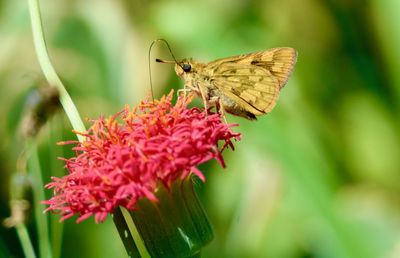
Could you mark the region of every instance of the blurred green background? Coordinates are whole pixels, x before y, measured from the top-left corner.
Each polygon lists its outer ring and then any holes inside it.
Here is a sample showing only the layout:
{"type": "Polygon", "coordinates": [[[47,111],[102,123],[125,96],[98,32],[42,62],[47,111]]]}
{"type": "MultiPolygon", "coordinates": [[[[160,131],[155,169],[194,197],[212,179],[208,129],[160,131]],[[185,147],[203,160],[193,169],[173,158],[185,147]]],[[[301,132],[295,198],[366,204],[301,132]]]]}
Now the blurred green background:
{"type": "MultiPolygon", "coordinates": [[[[202,167],[208,182],[198,190],[215,230],[215,240],[203,251],[203,257],[340,258],[400,258],[400,15],[400,0],[302,0],[239,1],[235,0],[172,1],[118,0],[42,0],[41,4],[45,31],[51,58],[83,117],[95,118],[116,113],[127,103],[133,105],[149,93],[148,50],[151,41],[157,38],[167,38],[177,58],[191,57],[204,61],[276,47],[291,46],[299,51],[298,63],[273,112],[255,122],[229,116],[227,121],[241,124],[236,130],[242,132],[242,141],[235,143],[236,150],[224,152],[228,169],[223,169],[214,161],[202,167]]],[[[0,219],[8,218],[9,177],[16,169],[16,159],[24,144],[16,132],[25,95],[29,88],[44,81],[34,50],[27,4],[25,0],[1,0],[0,5],[0,158],[0,219]]],[[[96,224],[90,219],[77,225],[72,218],[65,222],[62,257],[126,257],[125,252],[110,217],[104,224],[96,224]]],[[[68,150],[55,145],[57,141],[72,139],[71,128],[64,114],[60,112],[39,134],[41,166],[46,172],[45,182],[50,182],[50,175],[62,173],[63,163],[56,156],[68,156],[68,150]]],[[[174,74],[172,66],[153,63],[154,58],[170,59],[169,51],[160,43],[152,53],[153,84],[156,98],[184,84],[174,74]]],[[[23,257],[14,229],[0,228],[0,257],[23,257]]]]}

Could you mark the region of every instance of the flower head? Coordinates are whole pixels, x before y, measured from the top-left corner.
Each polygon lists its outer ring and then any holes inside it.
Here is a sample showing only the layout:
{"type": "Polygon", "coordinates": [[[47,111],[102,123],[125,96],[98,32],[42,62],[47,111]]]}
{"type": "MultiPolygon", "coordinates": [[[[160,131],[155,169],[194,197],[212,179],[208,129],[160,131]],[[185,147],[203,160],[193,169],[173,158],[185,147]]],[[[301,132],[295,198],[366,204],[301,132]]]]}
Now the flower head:
{"type": "Polygon", "coordinates": [[[46,211],[61,211],[61,221],[79,213],[78,223],[94,214],[96,222],[101,222],[118,206],[134,209],[137,201],[142,198],[147,198],[153,201],[157,201],[155,192],[160,183],[168,188],[175,180],[186,178],[191,172],[197,175],[201,180],[205,181],[205,177],[196,166],[214,158],[224,167],[224,162],[220,152],[228,145],[233,148],[232,139],[240,140],[240,134],[232,132],[230,128],[235,125],[228,125],[221,121],[221,115],[217,113],[206,112],[197,108],[187,108],[193,97],[179,97],[175,106],[171,103],[173,92],[167,96],[155,101],[145,100],[132,110],[128,107],[108,119],[101,118],[94,121],[87,133],[82,134],[85,138],[84,142],[70,141],[61,144],[76,144],[74,148],[76,156],[65,160],[68,174],[61,178],[52,177],[52,182],[45,186],[54,190],[54,196],[49,200],[43,202],[49,206],[46,211]],[[219,149],[217,144],[220,140],[223,144],[219,149]]]}

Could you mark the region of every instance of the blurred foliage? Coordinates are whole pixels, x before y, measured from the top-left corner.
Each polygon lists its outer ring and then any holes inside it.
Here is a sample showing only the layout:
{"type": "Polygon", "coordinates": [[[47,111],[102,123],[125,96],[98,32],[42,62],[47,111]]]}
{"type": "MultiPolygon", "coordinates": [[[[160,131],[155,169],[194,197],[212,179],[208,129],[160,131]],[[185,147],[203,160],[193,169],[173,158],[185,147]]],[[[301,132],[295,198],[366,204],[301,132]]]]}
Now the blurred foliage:
{"type": "MultiPolygon", "coordinates": [[[[150,88],[148,70],[148,49],[152,39],[163,38],[168,40],[177,58],[192,57],[203,61],[280,46],[290,46],[298,49],[299,57],[293,76],[282,92],[279,103],[273,112],[255,122],[228,116],[229,122],[239,122],[243,138],[234,152],[226,151],[226,171],[213,163],[202,168],[207,173],[207,183],[198,189],[204,205],[215,228],[215,239],[203,252],[203,257],[357,258],[400,258],[400,105],[400,19],[398,14],[400,2],[396,0],[355,0],[349,1],[319,0],[277,0],[261,1],[232,0],[176,1],[110,0],[60,1],[42,0],[43,23],[52,60],[77,105],[82,117],[94,118],[115,113],[126,103],[133,105],[148,94],[150,88]]],[[[35,56],[26,0],[1,0],[0,5],[0,118],[2,122],[0,148],[0,219],[8,218],[8,179],[16,169],[16,160],[24,145],[17,133],[24,97],[31,87],[44,79],[35,56]]],[[[125,257],[125,251],[110,218],[100,226],[89,220],[78,225],[71,219],[65,223],[62,257],[125,257]]],[[[61,175],[63,163],[56,156],[70,156],[70,150],[56,146],[55,142],[74,138],[65,115],[60,112],[39,135],[41,160],[47,183],[51,175],[61,175]]],[[[154,57],[170,59],[168,51],[160,44],[152,53],[152,72],[156,98],[182,85],[170,66],[153,63],[154,57]]],[[[21,248],[14,230],[0,227],[0,257],[22,257],[21,248]]],[[[51,215],[51,220],[58,220],[57,215],[51,215]]]]}

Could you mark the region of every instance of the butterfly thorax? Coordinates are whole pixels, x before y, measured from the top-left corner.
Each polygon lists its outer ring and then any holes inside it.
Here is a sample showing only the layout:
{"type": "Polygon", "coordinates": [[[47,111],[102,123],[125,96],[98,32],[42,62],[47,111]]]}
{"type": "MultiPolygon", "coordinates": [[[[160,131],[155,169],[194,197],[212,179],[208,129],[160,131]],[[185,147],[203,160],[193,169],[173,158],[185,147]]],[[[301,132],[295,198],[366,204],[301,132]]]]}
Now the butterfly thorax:
{"type": "Polygon", "coordinates": [[[206,69],[206,64],[194,61],[190,59],[185,59],[175,65],[175,70],[178,76],[185,80],[185,86],[195,93],[201,98],[203,93],[208,103],[213,104],[212,97],[217,95],[218,89],[215,89],[211,84],[212,70],[206,69]]]}
{"type": "Polygon", "coordinates": [[[185,80],[185,87],[189,88],[193,92],[205,101],[208,107],[223,105],[224,110],[229,113],[244,117],[251,120],[255,119],[255,117],[252,113],[248,112],[241,107],[233,100],[224,94],[224,92],[219,88],[214,85],[213,78],[215,71],[214,69],[208,69],[207,64],[196,62],[190,59],[185,59],[175,65],[175,70],[178,76],[185,80]]]}

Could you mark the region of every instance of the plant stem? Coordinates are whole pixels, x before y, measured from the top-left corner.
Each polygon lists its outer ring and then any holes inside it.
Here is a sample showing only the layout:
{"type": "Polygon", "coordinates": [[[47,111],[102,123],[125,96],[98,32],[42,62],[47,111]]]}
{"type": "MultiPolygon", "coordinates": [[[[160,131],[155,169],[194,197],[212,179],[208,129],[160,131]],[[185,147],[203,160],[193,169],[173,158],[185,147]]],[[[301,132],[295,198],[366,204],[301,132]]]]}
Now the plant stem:
{"type": "Polygon", "coordinates": [[[151,257],[139,233],[136,225],[132,219],[127,209],[122,208],[121,210],[130,232],[135,240],[135,245],[136,243],[139,252],[142,258],[149,258],[151,257]]]}
{"type": "Polygon", "coordinates": [[[25,225],[24,224],[20,224],[15,227],[22,246],[23,251],[26,258],[36,258],[32,244],[27,230],[25,225]]]}
{"type": "Polygon", "coordinates": [[[40,257],[52,257],[49,238],[49,230],[47,218],[42,212],[44,208],[40,201],[45,200],[45,196],[44,192],[42,175],[41,171],[36,142],[33,140],[28,142],[28,147],[30,155],[29,162],[29,171],[32,173],[34,181],[33,184],[33,190],[34,208],[36,224],[38,235],[39,251],[40,257]]]}
{"type": "MultiPolygon", "coordinates": [[[[50,85],[55,87],[58,89],[60,96],[60,101],[71,123],[74,130],[81,132],[87,132],[78,112],[78,111],[72,100],[56,72],[50,60],[48,53],[44,36],[39,4],[38,0],[28,0],[31,20],[32,26],[33,38],[37,56],[40,65],[45,77],[50,85]]],[[[76,135],[81,142],[83,139],[82,135],[76,135]]]]}
{"type": "MultiPolygon", "coordinates": [[[[51,216],[50,219],[51,244],[52,248],[52,254],[54,258],[58,258],[61,257],[61,251],[63,235],[63,229],[64,223],[59,223],[57,216],[51,216]]],[[[64,148],[57,148],[54,144],[57,140],[62,139],[62,129],[61,131],[62,123],[62,119],[59,117],[55,117],[56,121],[52,121],[51,125],[50,136],[48,142],[48,147],[53,154],[58,157],[63,157],[65,153],[63,152],[64,148]]],[[[59,165],[52,160],[50,163],[51,171],[55,171],[51,174],[57,177],[62,177],[64,172],[59,165]]]]}
{"type": "MultiPolygon", "coordinates": [[[[60,96],[60,101],[75,131],[86,132],[85,127],[79,114],[77,109],[56,72],[50,60],[47,49],[43,31],[40,9],[38,0],[28,0],[30,14],[32,26],[33,39],[38,60],[44,75],[50,85],[58,89],[60,96]]],[[[31,154],[31,169],[35,174],[34,178],[37,180],[34,188],[35,190],[35,207],[37,228],[39,237],[39,248],[41,257],[48,257],[47,254],[51,257],[50,249],[48,224],[46,217],[40,212],[43,208],[39,203],[46,198],[42,189],[43,183],[36,146],[32,146],[35,144],[30,144],[31,154]]],[[[83,141],[83,137],[81,135],[77,135],[79,141],[83,141]]],[[[58,233],[56,236],[59,242],[61,237],[58,233]]],[[[62,229],[58,228],[56,231],[61,234],[62,229]]],[[[58,253],[59,246],[56,244],[56,253],[58,253]]]]}
{"type": "Polygon", "coordinates": [[[139,250],[136,244],[134,233],[132,233],[131,226],[130,228],[129,224],[133,224],[132,220],[129,221],[124,214],[125,213],[126,215],[127,211],[123,211],[124,208],[120,207],[116,209],[115,210],[113,214],[113,220],[116,227],[129,257],[134,258],[138,258],[145,257],[141,254],[143,254],[142,248],[143,244],[141,242],[139,246],[141,250],[139,250]]]}
{"type": "MultiPolygon", "coordinates": [[[[49,84],[57,88],[60,94],[60,101],[75,131],[86,132],[85,127],[79,114],[77,109],[56,72],[50,60],[44,36],[42,23],[39,4],[38,0],[28,0],[32,26],[33,38],[37,56],[42,70],[49,84]]],[[[77,135],[79,142],[84,141],[83,136],[77,135]]],[[[139,236],[133,236],[136,242],[141,241],[139,236]]],[[[43,233],[41,228],[38,227],[39,233],[43,233]]],[[[39,235],[39,241],[41,245],[42,243],[41,239],[39,235]]],[[[48,232],[47,225],[46,223],[46,232],[48,232]]],[[[137,247],[135,246],[130,249],[132,250],[137,247]]],[[[44,184],[41,181],[39,186],[44,184]]],[[[41,175],[36,175],[40,177],[40,182],[41,180],[41,175]]],[[[36,200],[35,204],[40,204],[36,200]]],[[[126,219],[123,215],[121,219],[126,219]]],[[[126,221],[124,225],[129,225],[126,221]]],[[[42,197],[44,201],[44,193],[42,197]]],[[[126,249],[129,253],[129,248],[126,249]]],[[[39,221],[37,221],[38,225],[39,227],[39,221]]],[[[36,155],[36,161],[37,159],[37,152],[36,155]]],[[[37,161],[37,165],[39,165],[37,161]]],[[[48,242],[47,238],[46,242],[48,242]]]]}

